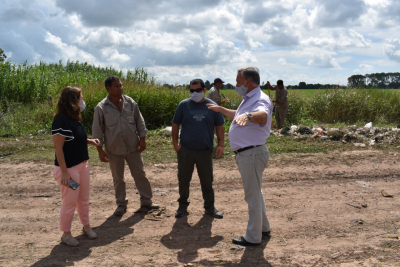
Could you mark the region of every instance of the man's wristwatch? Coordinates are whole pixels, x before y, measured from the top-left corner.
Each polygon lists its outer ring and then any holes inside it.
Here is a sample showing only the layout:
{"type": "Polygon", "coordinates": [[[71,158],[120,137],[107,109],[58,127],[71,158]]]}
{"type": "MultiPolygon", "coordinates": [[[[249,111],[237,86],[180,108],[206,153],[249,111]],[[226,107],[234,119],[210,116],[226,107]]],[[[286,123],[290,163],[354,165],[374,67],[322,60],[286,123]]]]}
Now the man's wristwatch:
{"type": "Polygon", "coordinates": [[[251,121],[253,117],[253,115],[248,112],[245,112],[245,113],[249,119],[249,121],[251,121]]]}

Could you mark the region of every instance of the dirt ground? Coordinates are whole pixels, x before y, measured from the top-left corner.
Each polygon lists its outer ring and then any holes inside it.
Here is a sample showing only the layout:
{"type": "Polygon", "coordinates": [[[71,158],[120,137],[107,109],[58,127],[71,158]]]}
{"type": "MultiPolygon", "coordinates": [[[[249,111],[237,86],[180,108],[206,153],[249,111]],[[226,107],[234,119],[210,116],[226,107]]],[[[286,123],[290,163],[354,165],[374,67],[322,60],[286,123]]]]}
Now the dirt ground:
{"type": "Polygon", "coordinates": [[[191,186],[191,202],[188,215],[178,219],[174,218],[178,196],[176,164],[155,164],[146,167],[146,171],[154,191],[154,201],[166,208],[152,213],[138,212],[139,197],[132,179],[126,170],[129,203],[128,212],[121,218],[112,216],[115,205],[111,177],[107,165],[91,167],[91,194],[90,209],[91,223],[98,234],[98,240],[89,240],[81,234],[79,219],[75,214],[72,231],[80,243],[79,247],[73,248],[60,244],[59,218],[60,200],[59,190],[52,176],[52,166],[33,163],[13,164],[0,162],[0,266],[400,266],[400,179],[400,153],[372,150],[345,152],[331,152],[327,154],[290,155],[272,157],[264,173],[263,190],[272,233],[259,247],[244,247],[233,245],[230,240],[243,234],[247,224],[248,217],[241,179],[234,160],[216,160],[214,164],[216,207],[224,213],[224,219],[214,219],[203,212],[202,199],[198,177],[195,173],[191,186]],[[393,197],[384,196],[385,192],[393,197]]]}

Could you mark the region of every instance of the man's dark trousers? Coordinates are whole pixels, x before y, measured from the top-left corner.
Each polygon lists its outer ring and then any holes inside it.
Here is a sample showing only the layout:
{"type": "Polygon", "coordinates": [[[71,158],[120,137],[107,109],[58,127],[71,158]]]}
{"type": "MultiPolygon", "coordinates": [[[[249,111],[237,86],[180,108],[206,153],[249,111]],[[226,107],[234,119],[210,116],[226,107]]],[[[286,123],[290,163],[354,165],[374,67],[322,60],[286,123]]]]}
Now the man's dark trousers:
{"type": "Polygon", "coordinates": [[[189,190],[193,172],[194,170],[194,165],[196,165],[197,172],[199,177],[204,201],[204,209],[214,208],[214,191],[212,186],[213,182],[212,152],[208,149],[197,151],[191,150],[181,147],[177,154],[178,160],[178,171],[179,191],[180,197],[178,200],[180,206],[187,207],[189,204],[189,190]]]}

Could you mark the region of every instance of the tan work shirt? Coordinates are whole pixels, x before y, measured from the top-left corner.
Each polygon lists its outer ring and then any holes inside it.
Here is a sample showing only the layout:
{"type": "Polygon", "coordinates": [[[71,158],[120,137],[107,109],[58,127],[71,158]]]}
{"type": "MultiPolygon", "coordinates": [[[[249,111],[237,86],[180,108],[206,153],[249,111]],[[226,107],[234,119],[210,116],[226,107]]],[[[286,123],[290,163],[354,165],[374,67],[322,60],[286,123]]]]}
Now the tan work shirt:
{"type": "Polygon", "coordinates": [[[274,88],[276,91],[276,96],[275,100],[278,100],[279,102],[280,103],[276,103],[277,108],[278,107],[282,107],[287,108],[288,106],[288,100],[287,96],[288,92],[286,88],[284,87],[280,89],[279,90],[278,86],[274,86],[274,88]]]}
{"type": "Polygon", "coordinates": [[[208,98],[214,101],[214,102],[221,101],[221,97],[220,93],[218,89],[214,87],[212,87],[209,91],[207,97],[208,98]]]}
{"type": "Polygon", "coordinates": [[[105,149],[107,153],[118,155],[126,155],[136,150],[140,138],[146,136],[147,132],[144,120],[139,110],[137,103],[131,98],[129,96],[123,95],[123,107],[121,112],[111,101],[108,96],[99,103],[98,104],[95,109],[92,130],[92,138],[96,138],[100,140],[100,145],[105,144],[105,149]]]}

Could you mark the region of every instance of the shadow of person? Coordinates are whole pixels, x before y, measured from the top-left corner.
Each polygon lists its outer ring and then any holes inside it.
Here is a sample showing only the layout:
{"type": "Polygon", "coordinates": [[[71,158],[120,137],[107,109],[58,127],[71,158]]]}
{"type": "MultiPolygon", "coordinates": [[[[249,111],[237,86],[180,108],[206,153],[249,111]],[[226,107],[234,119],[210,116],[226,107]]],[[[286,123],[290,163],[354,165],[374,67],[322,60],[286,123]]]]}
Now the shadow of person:
{"type": "Polygon", "coordinates": [[[212,236],[212,223],[214,218],[209,215],[204,214],[202,218],[193,226],[188,223],[188,219],[187,214],[183,217],[176,220],[172,228],[170,233],[166,235],[161,238],[161,243],[166,247],[170,249],[181,249],[177,255],[177,260],[182,263],[188,263],[194,260],[198,257],[198,250],[202,248],[210,248],[214,246],[224,238],[221,236],[212,236]]]}
{"type": "MultiPolygon", "coordinates": [[[[264,251],[267,245],[270,240],[270,236],[266,237],[268,238],[263,239],[259,246],[253,246],[245,247],[243,254],[239,263],[230,263],[224,262],[224,266],[231,267],[246,267],[250,266],[265,267],[272,267],[272,265],[265,259],[264,255],[264,251]]],[[[205,266],[213,266],[218,263],[208,260],[203,260],[198,263],[205,266]]],[[[244,247],[232,244],[231,250],[241,251],[239,250],[244,247]]]]}
{"type": "Polygon", "coordinates": [[[80,261],[87,257],[91,254],[92,248],[104,246],[114,242],[134,232],[134,229],[130,228],[142,220],[146,213],[136,213],[121,222],[122,217],[111,216],[99,226],[92,228],[96,231],[98,238],[94,240],[90,240],[82,234],[75,237],[80,243],[78,247],[69,247],[64,244],[59,244],[54,247],[49,255],[41,259],[32,265],[36,267],[43,266],[75,266],[74,262],[80,261]]]}
{"type": "Polygon", "coordinates": [[[265,259],[264,255],[264,251],[271,237],[269,236],[263,240],[262,241],[260,246],[250,247],[246,247],[242,256],[241,259],[240,263],[231,266],[255,266],[272,267],[272,265],[265,259]]]}

